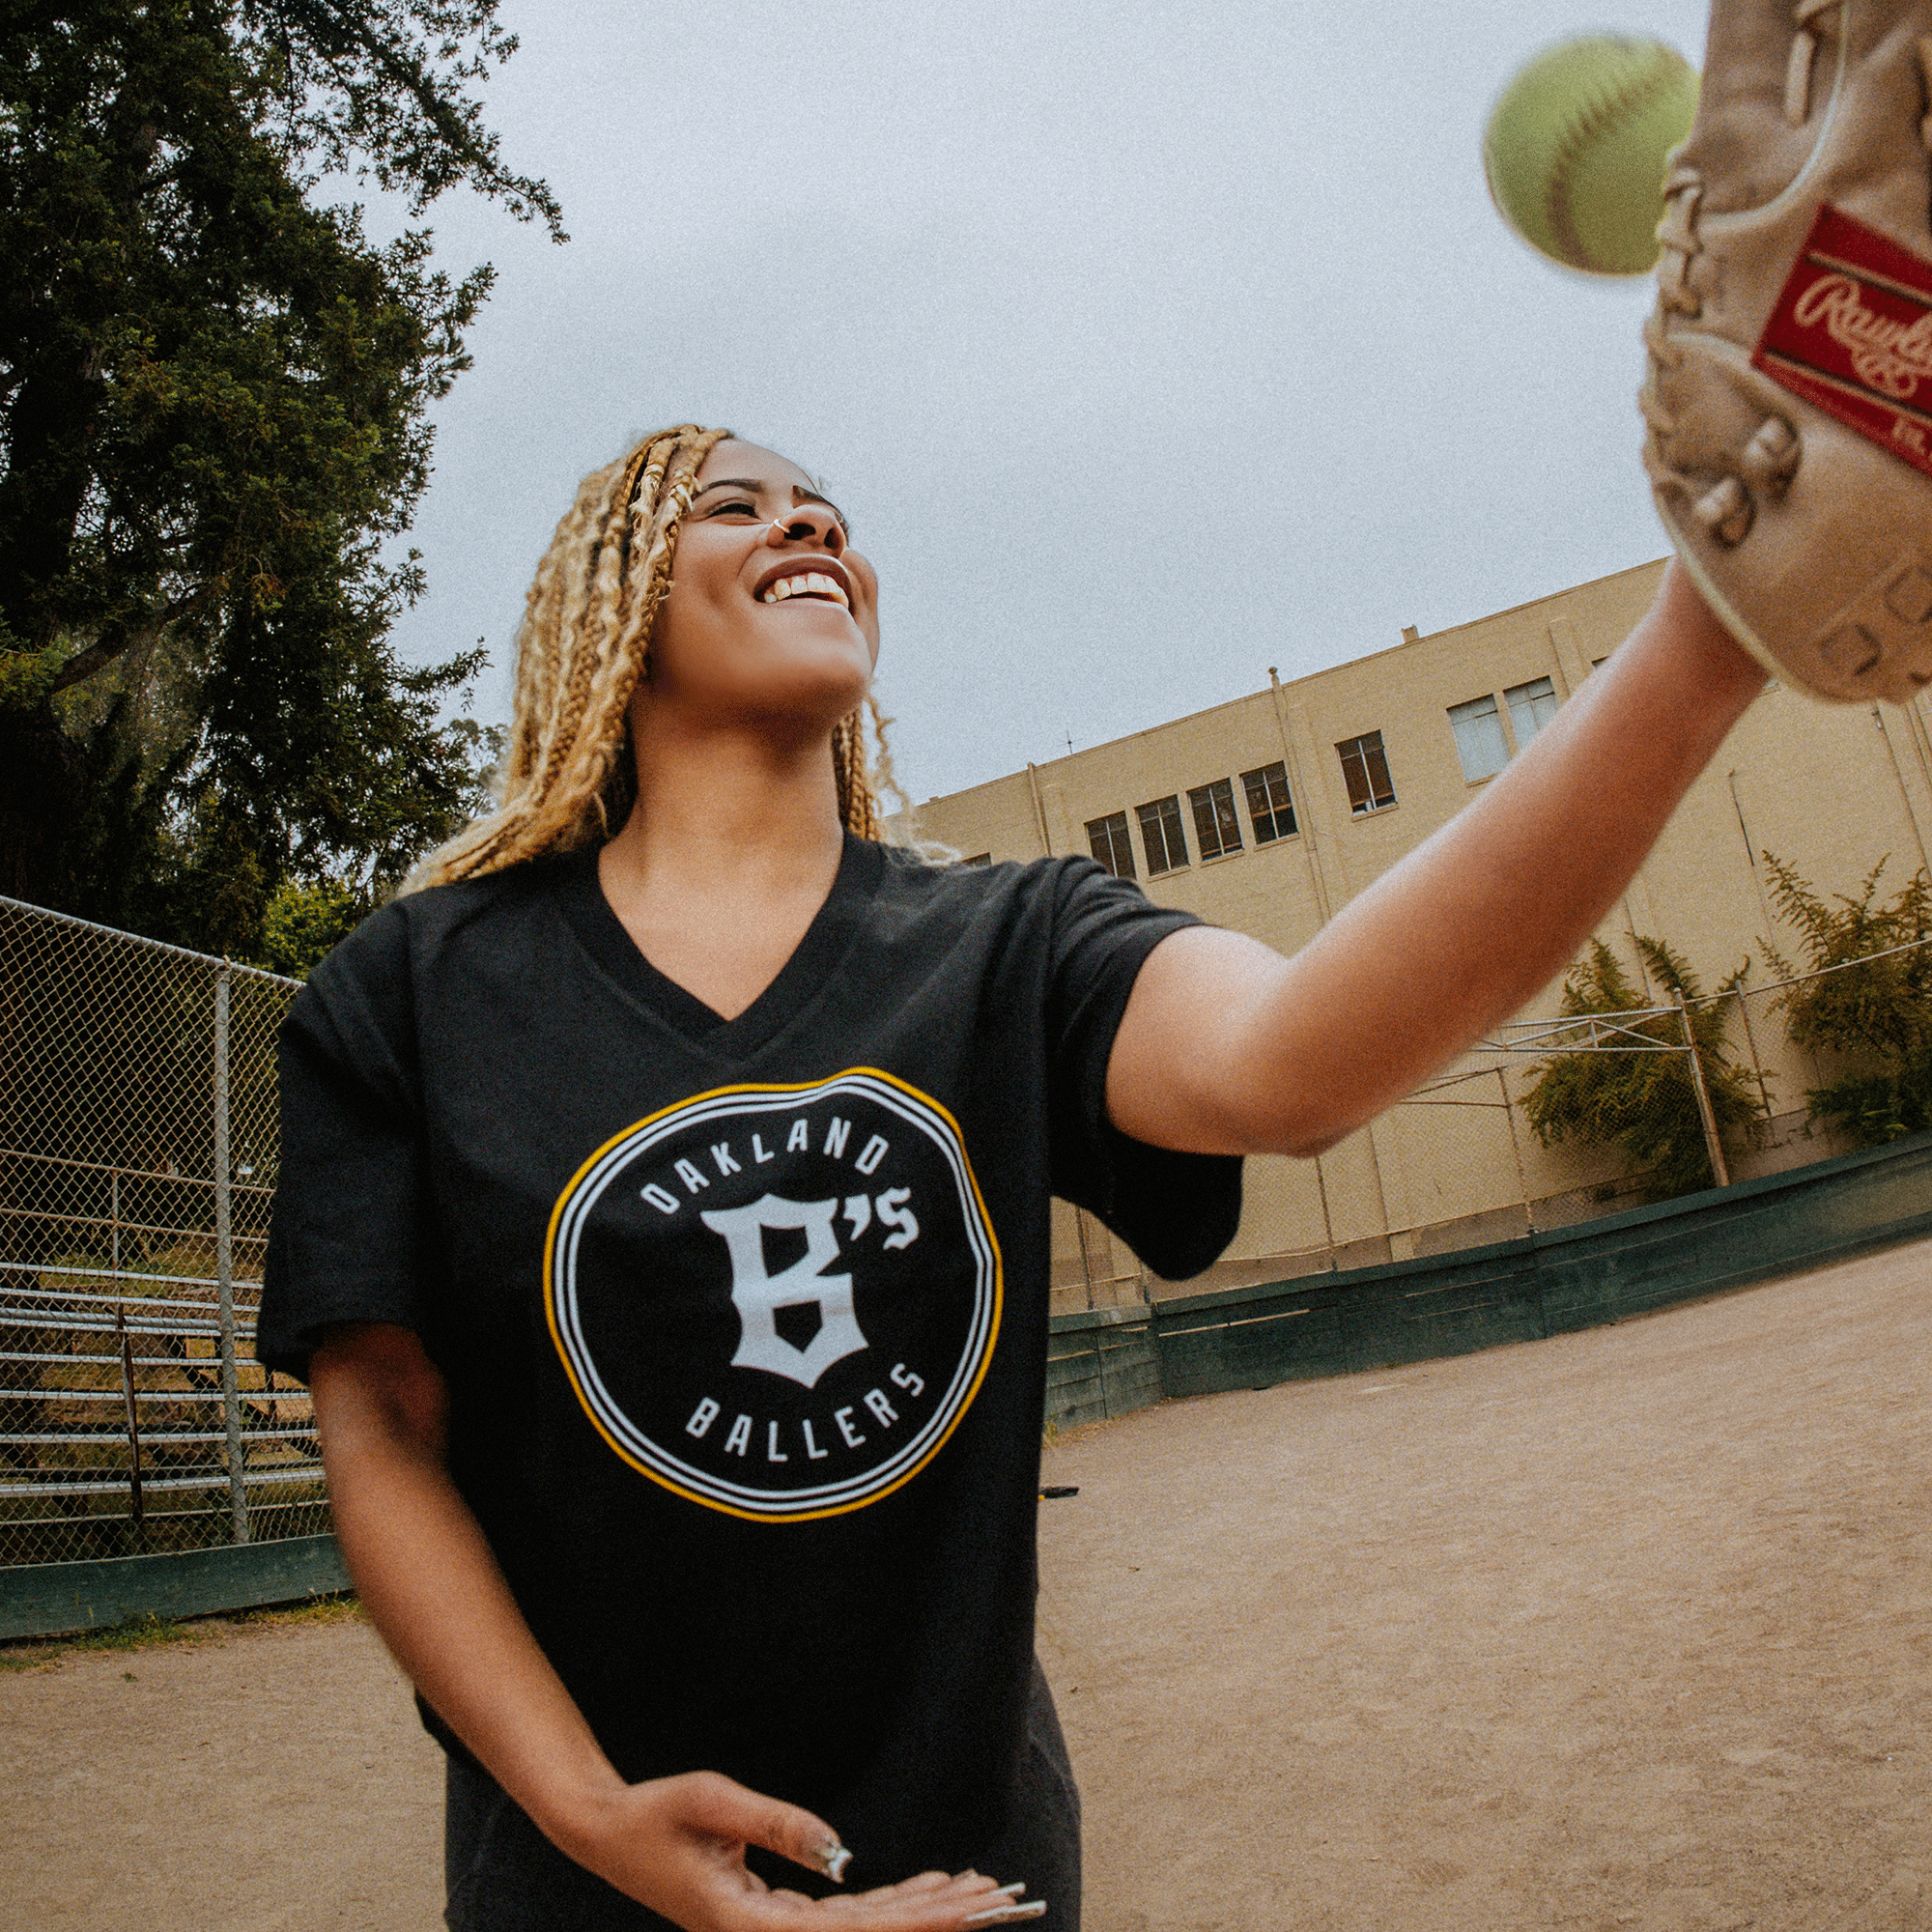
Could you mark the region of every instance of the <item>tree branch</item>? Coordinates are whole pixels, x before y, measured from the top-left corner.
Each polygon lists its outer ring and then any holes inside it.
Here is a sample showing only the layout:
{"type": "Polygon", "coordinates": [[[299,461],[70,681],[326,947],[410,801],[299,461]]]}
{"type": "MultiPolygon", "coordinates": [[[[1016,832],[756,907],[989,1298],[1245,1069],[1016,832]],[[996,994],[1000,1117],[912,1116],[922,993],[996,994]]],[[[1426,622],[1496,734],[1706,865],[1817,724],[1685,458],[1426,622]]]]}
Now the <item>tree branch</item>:
{"type": "MultiPolygon", "coordinates": [[[[479,136],[440,87],[437,78],[410,49],[399,49],[394,42],[368,29],[355,14],[328,0],[282,0],[285,15],[307,21],[310,48],[340,75],[344,69],[339,54],[330,52],[330,43],[359,48],[382,74],[414,99],[420,112],[460,166],[487,195],[505,199],[514,214],[524,206],[542,214],[553,241],[567,241],[560,227],[561,211],[544,184],[511,174],[497,158],[493,137],[479,136]]],[[[344,80],[345,91],[355,92],[344,80]]]]}
{"type": "Polygon", "coordinates": [[[136,645],[156,637],[170,625],[206,602],[211,590],[204,584],[181,595],[165,606],[153,622],[138,627],[125,624],[111,624],[99,639],[68,660],[54,677],[49,688],[50,696],[93,677],[136,645]]]}

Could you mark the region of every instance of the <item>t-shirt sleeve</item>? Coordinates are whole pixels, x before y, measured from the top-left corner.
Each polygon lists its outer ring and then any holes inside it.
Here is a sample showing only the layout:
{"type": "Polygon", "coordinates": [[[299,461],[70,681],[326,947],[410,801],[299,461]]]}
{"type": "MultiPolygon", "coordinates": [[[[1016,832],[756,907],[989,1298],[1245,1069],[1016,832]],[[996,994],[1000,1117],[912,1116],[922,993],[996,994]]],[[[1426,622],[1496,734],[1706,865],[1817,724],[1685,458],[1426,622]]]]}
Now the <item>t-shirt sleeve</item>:
{"type": "Polygon", "coordinates": [[[1163,1278],[1183,1279],[1208,1267],[1235,1236],[1240,1214],[1242,1163],[1238,1157],[1184,1153],[1151,1147],[1118,1131],[1107,1118],[1105,1093],[1108,1060],[1136,978],[1151,951],[1173,932],[1202,922],[1186,911],[1153,906],[1132,883],[1116,878],[1091,860],[1074,860],[1058,873],[1048,1013],[1054,1191],[1091,1211],[1163,1278]]]}
{"type": "Polygon", "coordinates": [[[271,1217],[256,1346],[257,1358],[267,1367],[306,1380],[310,1354],[325,1329],[339,1322],[389,1322],[423,1331],[425,1304],[420,1273],[427,1198],[420,1095],[416,1073],[406,921],[393,906],[376,914],[320,966],[290,1009],[279,1037],[280,1165],[271,1217]]]}

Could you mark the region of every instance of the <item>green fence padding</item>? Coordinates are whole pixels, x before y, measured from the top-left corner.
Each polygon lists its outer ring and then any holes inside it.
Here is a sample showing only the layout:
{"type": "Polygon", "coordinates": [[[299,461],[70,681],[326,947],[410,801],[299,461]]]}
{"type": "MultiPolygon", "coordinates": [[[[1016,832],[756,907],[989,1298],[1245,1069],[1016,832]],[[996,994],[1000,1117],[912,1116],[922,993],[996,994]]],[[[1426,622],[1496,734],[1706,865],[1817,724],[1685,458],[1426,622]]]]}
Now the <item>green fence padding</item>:
{"type": "Polygon", "coordinates": [[[1554,1333],[1614,1321],[1654,1308],[1831,1262],[1854,1253],[1932,1233],[1932,1134],[1803,1168],[1534,1237],[1548,1331],[1554,1333]]]}
{"type": "MultiPolygon", "coordinates": [[[[1580,1329],[1932,1233],[1932,1134],[1483,1249],[1165,1301],[1154,1307],[1080,1313],[1052,1319],[1047,1370],[1047,1419],[1062,1428],[1121,1415],[1161,1400],[1396,1366],[1580,1329]]],[[[0,1640],[100,1629],[149,1615],[177,1618],[291,1602],[350,1587],[334,1537],[325,1535],[168,1554],[0,1569],[0,1640]]]]}
{"type": "Polygon", "coordinates": [[[1048,1417],[1063,1426],[1124,1412],[1149,1401],[1393,1367],[1589,1327],[1932,1233],[1932,1134],[1484,1248],[1165,1301],[1148,1309],[1055,1317],[1049,1373],[1048,1417]]]}
{"type": "Polygon", "coordinates": [[[251,1544],[133,1557],[0,1568],[0,1639],[45,1636],[110,1627],[151,1615],[170,1619],[259,1607],[349,1589],[347,1569],[332,1534],[251,1544]]]}
{"type": "Polygon", "coordinates": [[[1093,1312],[1055,1319],[1049,1340],[1046,1416],[1050,1425],[1064,1429],[1122,1414],[1161,1400],[1162,1392],[1159,1365],[1145,1308],[1093,1312]]]}

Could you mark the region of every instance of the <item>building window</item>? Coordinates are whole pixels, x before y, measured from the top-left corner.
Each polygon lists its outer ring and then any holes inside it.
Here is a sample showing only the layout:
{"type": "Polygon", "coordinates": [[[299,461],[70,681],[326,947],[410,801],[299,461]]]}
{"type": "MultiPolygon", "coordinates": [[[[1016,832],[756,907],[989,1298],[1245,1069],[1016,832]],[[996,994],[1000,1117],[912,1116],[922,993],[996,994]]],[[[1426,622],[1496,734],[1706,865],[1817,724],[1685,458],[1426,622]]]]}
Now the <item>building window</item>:
{"type": "Polygon", "coordinates": [[[1471,782],[1491,778],[1507,766],[1511,753],[1494,696],[1490,695],[1447,708],[1449,719],[1464,779],[1471,782]]]}
{"type": "Polygon", "coordinates": [[[1258,846],[1294,834],[1297,828],[1284,762],[1276,763],[1241,774],[1255,842],[1258,846]]]}
{"type": "Polygon", "coordinates": [[[1154,875],[1186,867],[1188,859],[1177,795],[1171,796],[1137,806],[1137,812],[1150,874],[1154,875]]]}
{"type": "Polygon", "coordinates": [[[1519,750],[1526,746],[1555,716],[1558,704],[1551,678],[1546,676],[1509,689],[1504,693],[1519,750]]]}
{"type": "Polygon", "coordinates": [[[1133,880],[1137,875],[1129,836],[1126,814],[1122,811],[1086,823],[1093,855],[1110,873],[1133,880]]]}
{"type": "Polygon", "coordinates": [[[1231,781],[1224,779],[1191,790],[1188,795],[1197,835],[1197,846],[1204,861],[1239,851],[1243,845],[1235,806],[1231,781]]]}
{"type": "Polygon", "coordinates": [[[1395,805],[1397,801],[1379,730],[1374,731],[1336,745],[1343,769],[1352,815],[1361,815],[1395,805]]]}

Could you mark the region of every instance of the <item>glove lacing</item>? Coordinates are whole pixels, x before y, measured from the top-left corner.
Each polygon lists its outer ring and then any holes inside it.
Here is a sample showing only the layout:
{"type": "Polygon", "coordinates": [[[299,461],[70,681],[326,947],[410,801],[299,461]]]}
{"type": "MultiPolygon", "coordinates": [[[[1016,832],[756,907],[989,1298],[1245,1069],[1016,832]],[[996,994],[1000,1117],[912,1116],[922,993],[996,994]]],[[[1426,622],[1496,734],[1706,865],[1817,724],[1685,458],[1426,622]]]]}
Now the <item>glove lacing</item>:
{"type": "MultiPolygon", "coordinates": [[[[1654,488],[1679,497],[1692,497],[1690,514],[1718,541],[1729,548],[1743,541],[1755,518],[1755,492],[1775,496],[1783,492],[1800,465],[1801,443],[1793,425],[1776,413],[1766,417],[1737,458],[1737,469],[1698,495],[1696,483],[1670,461],[1662,445],[1677,430],[1677,420],[1659,395],[1657,375],[1680,370],[1685,353],[1669,339],[1670,317],[1699,320],[1704,305],[1693,284],[1692,265],[1703,249],[1697,223],[1705,185],[1694,167],[1680,163],[1672,166],[1664,184],[1665,215],[1657,232],[1662,252],[1658,272],[1659,299],[1642,331],[1653,371],[1638,399],[1648,432],[1641,455],[1654,488]]],[[[1801,128],[1810,116],[1815,60],[1822,38],[1841,17],[1845,0],[1799,0],[1793,14],[1794,34],[1786,68],[1783,111],[1788,125],[1801,128]]],[[[1920,123],[1921,139],[1932,152],[1932,37],[1920,37],[1917,49],[1927,87],[1928,108],[1920,123]]]]}

